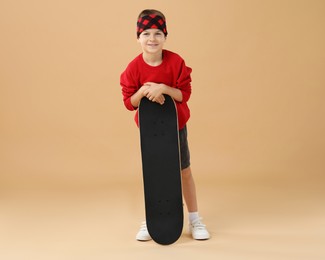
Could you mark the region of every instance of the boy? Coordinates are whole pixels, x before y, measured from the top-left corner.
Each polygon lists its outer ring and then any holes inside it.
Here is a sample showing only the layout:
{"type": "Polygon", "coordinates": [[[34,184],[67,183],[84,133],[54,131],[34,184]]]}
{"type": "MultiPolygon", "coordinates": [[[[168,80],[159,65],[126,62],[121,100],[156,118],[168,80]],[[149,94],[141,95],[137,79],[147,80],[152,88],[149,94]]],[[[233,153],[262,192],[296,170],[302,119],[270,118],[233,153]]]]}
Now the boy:
{"type": "MultiPolygon", "coordinates": [[[[186,66],[184,60],[177,54],[163,48],[167,35],[166,20],[164,15],[159,11],[151,9],[146,9],[139,14],[137,25],[137,39],[142,49],[142,53],[129,63],[125,71],[121,74],[120,83],[122,88],[123,100],[127,109],[132,111],[137,109],[142,98],[147,97],[150,101],[164,104],[164,94],[171,96],[175,101],[178,113],[179,136],[180,142],[182,188],[184,197],[189,214],[189,228],[193,238],[200,240],[210,239],[210,235],[198,214],[198,210],[195,185],[190,166],[190,157],[187,139],[187,131],[186,124],[190,116],[190,111],[187,104],[191,94],[191,78],[190,74],[192,69],[186,66]]],[[[143,241],[151,240],[144,221],[136,236],[136,240],[143,241]]],[[[135,120],[138,125],[138,112],[136,111],[135,120]]]]}

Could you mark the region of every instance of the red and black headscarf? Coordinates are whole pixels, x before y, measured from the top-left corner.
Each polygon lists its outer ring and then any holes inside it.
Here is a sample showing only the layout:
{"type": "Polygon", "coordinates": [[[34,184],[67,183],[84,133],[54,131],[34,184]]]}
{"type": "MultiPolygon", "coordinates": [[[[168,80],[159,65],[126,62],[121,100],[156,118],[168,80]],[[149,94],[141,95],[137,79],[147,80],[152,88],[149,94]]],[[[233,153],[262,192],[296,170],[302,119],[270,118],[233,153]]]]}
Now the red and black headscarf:
{"type": "Polygon", "coordinates": [[[151,29],[157,29],[161,30],[164,34],[166,37],[167,35],[167,33],[166,22],[164,18],[158,15],[152,14],[151,14],[139,18],[137,22],[137,38],[144,30],[151,29]]]}

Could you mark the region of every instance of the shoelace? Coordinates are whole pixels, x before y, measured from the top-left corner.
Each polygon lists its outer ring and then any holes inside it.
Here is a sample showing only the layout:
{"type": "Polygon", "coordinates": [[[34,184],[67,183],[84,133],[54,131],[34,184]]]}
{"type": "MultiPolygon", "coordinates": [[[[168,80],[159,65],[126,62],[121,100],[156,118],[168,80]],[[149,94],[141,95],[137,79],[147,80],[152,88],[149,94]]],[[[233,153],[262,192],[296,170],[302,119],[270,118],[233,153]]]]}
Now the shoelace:
{"type": "Polygon", "coordinates": [[[195,221],[192,223],[191,222],[192,228],[199,229],[205,229],[206,225],[200,222],[202,221],[200,221],[201,219],[200,217],[199,219],[195,221]]]}
{"type": "Polygon", "coordinates": [[[141,232],[142,231],[146,231],[147,229],[146,222],[143,222],[140,227],[141,232]]]}

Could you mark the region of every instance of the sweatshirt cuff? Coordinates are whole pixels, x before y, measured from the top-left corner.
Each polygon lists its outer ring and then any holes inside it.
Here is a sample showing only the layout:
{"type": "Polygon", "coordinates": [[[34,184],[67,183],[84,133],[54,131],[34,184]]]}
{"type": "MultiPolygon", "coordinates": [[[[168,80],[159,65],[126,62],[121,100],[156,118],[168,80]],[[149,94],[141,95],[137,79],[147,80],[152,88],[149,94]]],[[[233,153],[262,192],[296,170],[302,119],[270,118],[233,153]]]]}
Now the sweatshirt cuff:
{"type": "Polygon", "coordinates": [[[191,93],[187,92],[188,91],[181,90],[182,94],[182,98],[183,97],[181,104],[183,102],[187,102],[190,98],[191,93]]]}
{"type": "Polygon", "coordinates": [[[132,105],[131,102],[131,98],[129,98],[124,101],[125,106],[128,110],[133,111],[137,109],[137,108],[132,105]]]}

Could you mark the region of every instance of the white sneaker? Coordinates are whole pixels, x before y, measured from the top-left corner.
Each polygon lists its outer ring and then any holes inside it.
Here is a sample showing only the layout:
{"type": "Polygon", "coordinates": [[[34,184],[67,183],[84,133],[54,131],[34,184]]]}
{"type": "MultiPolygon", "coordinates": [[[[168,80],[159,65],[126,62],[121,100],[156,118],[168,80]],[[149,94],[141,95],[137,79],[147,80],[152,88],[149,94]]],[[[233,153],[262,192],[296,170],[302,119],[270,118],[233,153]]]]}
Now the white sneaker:
{"type": "Polygon", "coordinates": [[[136,236],[136,240],[141,241],[148,241],[152,239],[147,229],[146,223],[145,221],[141,223],[140,230],[138,232],[136,236]]]}
{"type": "Polygon", "coordinates": [[[198,219],[189,224],[189,228],[190,232],[191,233],[193,238],[197,240],[206,240],[210,238],[210,235],[206,228],[206,224],[205,226],[201,221],[201,218],[198,218],[198,219]]]}

